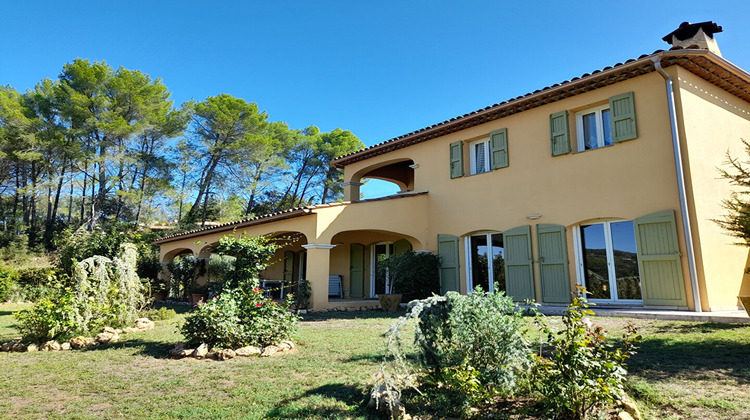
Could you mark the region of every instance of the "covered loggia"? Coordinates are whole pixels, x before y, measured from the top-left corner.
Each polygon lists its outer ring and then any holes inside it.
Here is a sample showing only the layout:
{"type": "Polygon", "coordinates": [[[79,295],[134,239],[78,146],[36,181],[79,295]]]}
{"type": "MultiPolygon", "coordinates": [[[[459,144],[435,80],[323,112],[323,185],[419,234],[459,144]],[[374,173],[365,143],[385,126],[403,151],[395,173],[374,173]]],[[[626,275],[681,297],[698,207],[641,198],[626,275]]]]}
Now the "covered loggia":
{"type": "Polygon", "coordinates": [[[414,190],[414,176],[416,166],[413,160],[401,158],[382,162],[364,168],[357,172],[343,184],[345,200],[350,201],[358,201],[360,197],[360,188],[363,184],[363,180],[368,179],[372,179],[390,182],[398,186],[400,192],[408,192],[414,190]]]}
{"type": "Polygon", "coordinates": [[[370,299],[386,292],[390,280],[384,271],[378,269],[378,263],[393,256],[402,254],[407,251],[422,249],[422,242],[411,236],[394,232],[375,230],[353,230],[339,233],[333,236],[332,243],[337,246],[331,250],[331,274],[341,276],[344,289],[344,298],[355,299],[370,299]]]}

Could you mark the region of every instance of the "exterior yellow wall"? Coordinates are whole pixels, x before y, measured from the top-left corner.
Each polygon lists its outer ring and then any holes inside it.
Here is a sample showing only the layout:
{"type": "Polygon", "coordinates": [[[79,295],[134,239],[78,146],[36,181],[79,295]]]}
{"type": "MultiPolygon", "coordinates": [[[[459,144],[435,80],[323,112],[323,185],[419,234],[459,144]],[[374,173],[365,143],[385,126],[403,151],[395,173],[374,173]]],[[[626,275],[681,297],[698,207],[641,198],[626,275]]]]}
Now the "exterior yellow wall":
{"type": "Polygon", "coordinates": [[[750,104],[704,81],[686,70],[675,67],[671,73],[675,74],[676,101],[678,105],[680,130],[686,156],[686,178],[692,192],[689,196],[698,275],[702,291],[703,306],[712,310],[733,309],[738,306],[737,295],[750,293],[750,281],[743,279],[748,260],[748,248],[734,245],[738,240],[727,235],[712,219],[717,219],[727,212],[721,206],[721,200],[729,198],[732,189],[728,181],[720,178],[718,168],[728,168],[725,164],[727,151],[744,161],[746,157],[741,138],[750,139],[750,104]]]}
{"type": "MultiPolygon", "coordinates": [[[[567,227],[570,275],[572,284],[577,280],[570,228],[582,222],[600,219],[632,219],[662,210],[675,210],[680,248],[685,249],[680,220],[680,210],[664,81],[658,74],[653,73],[576,96],[349,165],[345,169],[345,181],[358,181],[352,177],[383,160],[411,159],[420,166],[415,170],[415,191],[428,191],[427,234],[423,237],[424,249],[436,250],[438,233],[460,236],[461,284],[463,292],[466,286],[464,236],[479,231],[503,231],[519,226],[541,223],[558,224],[567,227]],[[636,139],[600,149],[551,157],[549,115],[563,110],[570,111],[571,147],[576,150],[575,112],[606,102],[609,97],[634,90],[638,135],[636,139]],[[469,142],[488,137],[489,132],[507,127],[509,166],[495,171],[454,179],[449,177],[449,144],[463,140],[465,173],[469,173],[469,142]],[[542,214],[538,220],[526,219],[531,214],[542,214]]],[[[689,280],[686,275],[685,287],[689,308],[692,304],[689,280]]],[[[535,263],[536,295],[540,298],[539,272],[535,263]]],[[[533,257],[538,257],[535,235],[532,239],[533,257]]],[[[687,261],[683,256],[683,272],[688,273],[687,261]]]]}
{"type": "MultiPolygon", "coordinates": [[[[578,281],[571,228],[582,223],[605,219],[629,220],[664,210],[674,210],[679,246],[682,253],[683,282],[688,307],[694,310],[675,169],[665,83],[658,73],[645,75],[355,163],[345,166],[345,182],[358,182],[361,175],[390,163],[411,160],[416,164],[413,185],[415,191],[429,191],[425,195],[317,208],[312,215],[258,225],[245,229],[251,236],[273,232],[302,232],[307,244],[337,245],[331,249],[308,249],[308,277],[313,283],[313,307],[323,307],[329,305],[324,297],[328,273],[342,275],[345,291],[349,291],[350,243],[366,244],[365,280],[369,281],[370,245],[382,241],[410,240],[413,249],[436,251],[438,233],[459,236],[460,290],[466,293],[466,280],[464,238],[473,233],[485,231],[505,231],[522,225],[553,224],[566,226],[571,288],[578,281]],[[571,149],[576,150],[575,112],[606,103],[609,97],[630,91],[634,92],[638,138],[608,147],[555,157],[551,156],[549,115],[564,110],[569,111],[571,149]],[[449,173],[449,144],[463,141],[465,173],[469,173],[469,142],[489,137],[490,131],[507,128],[509,167],[493,171],[451,180],[449,173]],[[529,220],[528,215],[542,215],[538,220],[529,220]]],[[[750,281],[742,281],[743,270],[750,257],[746,249],[729,245],[733,242],[710,220],[721,216],[720,200],[729,196],[728,183],[716,179],[727,146],[742,154],[739,139],[750,131],[750,111],[746,103],[707,83],[678,67],[673,66],[666,69],[677,81],[677,105],[684,118],[680,117],[688,185],[695,192],[689,194],[699,282],[704,310],[736,307],[736,294],[750,292],[750,281]]],[[[198,246],[194,237],[162,245],[162,260],[181,248],[196,252],[229,232],[201,236],[202,245],[198,246]]],[[[536,299],[541,300],[539,266],[534,263],[536,299]]],[[[538,256],[535,225],[532,231],[532,253],[535,260],[538,256]]],[[[268,274],[281,276],[281,265],[269,269],[268,274]]]]}

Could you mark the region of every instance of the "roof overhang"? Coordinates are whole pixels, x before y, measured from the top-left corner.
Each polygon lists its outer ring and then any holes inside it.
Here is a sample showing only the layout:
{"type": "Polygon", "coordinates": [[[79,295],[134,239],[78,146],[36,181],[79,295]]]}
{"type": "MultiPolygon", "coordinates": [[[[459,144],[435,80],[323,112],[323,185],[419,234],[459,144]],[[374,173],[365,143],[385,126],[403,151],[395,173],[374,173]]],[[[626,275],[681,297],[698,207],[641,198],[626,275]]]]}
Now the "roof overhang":
{"type": "Polygon", "coordinates": [[[158,245],[220,232],[225,232],[257,225],[314,214],[320,210],[333,207],[340,207],[350,205],[358,205],[366,203],[399,199],[425,195],[429,193],[426,191],[411,191],[388,196],[362,200],[354,202],[345,201],[320,204],[293,209],[222,224],[170,235],[155,240],[153,244],[158,245]]]}
{"type": "Polygon", "coordinates": [[[678,65],[732,94],[750,102],[750,74],[720,56],[703,49],[677,49],[679,50],[660,51],[595,71],[503,102],[397,137],[356,152],[336,158],[332,163],[340,169],[347,165],[472,127],[551,103],[655,71],[654,60],[661,60],[662,67],[678,65]]]}
{"type": "Polygon", "coordinates": [[[210,233],[223,232],[273,222],[312,214],[312,210],[308,208],[299,208],[295,209],[274,213],[222,224],[215,226],[206,227],[186,232],[169,235],[155,240],[152,244],[159,245],[170,242],[201,236],[210,233]]]}

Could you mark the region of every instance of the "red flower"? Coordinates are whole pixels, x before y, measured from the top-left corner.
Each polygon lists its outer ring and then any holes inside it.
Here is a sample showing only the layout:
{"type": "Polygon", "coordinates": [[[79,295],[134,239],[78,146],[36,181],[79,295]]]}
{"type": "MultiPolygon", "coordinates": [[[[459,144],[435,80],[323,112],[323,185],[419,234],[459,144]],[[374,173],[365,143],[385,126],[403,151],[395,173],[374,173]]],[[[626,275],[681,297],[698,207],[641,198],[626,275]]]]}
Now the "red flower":
{"type": "Polygon", "coordinates": [[[262,305],[261,303],[257,303],[256,306],[257,307],[263,306],[262,305]]]}
{"type": "Polygon", "coordinates": [[[253,289],[253,292],[257,292],[256,293],[260,291],[260,287],[257,287],[253,289]]]}

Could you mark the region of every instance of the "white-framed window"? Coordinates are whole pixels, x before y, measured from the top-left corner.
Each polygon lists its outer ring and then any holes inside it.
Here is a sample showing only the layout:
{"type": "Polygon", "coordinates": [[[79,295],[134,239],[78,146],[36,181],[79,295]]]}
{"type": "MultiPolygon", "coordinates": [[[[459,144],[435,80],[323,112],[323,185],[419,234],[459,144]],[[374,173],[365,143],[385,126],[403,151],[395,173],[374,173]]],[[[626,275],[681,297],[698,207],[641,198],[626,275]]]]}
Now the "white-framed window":
{"type": "Polygon", "coordinates": [[[619,302],[642,303],[641,284],[638,262],[634,226],[632,221],[624,220],[613,220],[575,226],[573,232],[577,275],[579,284],[587,288],[589,300],[605,302],[619,302]]]}
{"type": "Polygon", "coordinates": [[[613,141],[611,116],[609,104],[598,106],[599,107],[592,108],[576,113],[577,151],[581,152],[587,150],[599,148],[612,145],[613,141]]]}
{"type": "Polygon", "coordinates": [[[470,174],[472,175],[491,171],[492,166],[491,162],[490,143],[490,139],[484,139],[476,141],[470,143],[470,174]]]}
{"type": "Polygon", "coordinates": [[[477,286],[481,286],[484,291],[494,292],[495,291],[506,291],[503,237],[502,233],[494,232],[480,233],[465,237],[465,243],[467,267],[467,290],[471,291],[477,286]]]}

